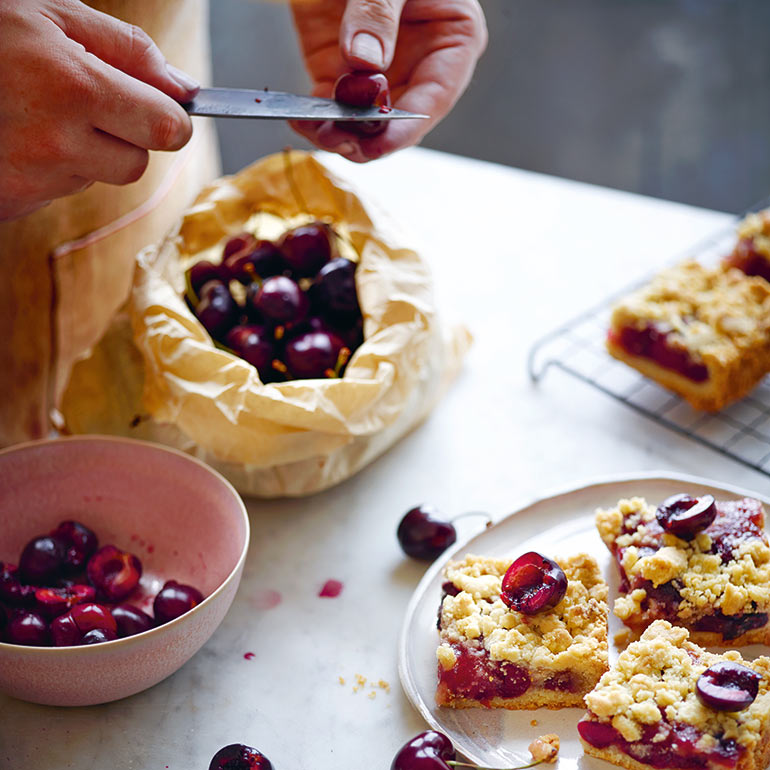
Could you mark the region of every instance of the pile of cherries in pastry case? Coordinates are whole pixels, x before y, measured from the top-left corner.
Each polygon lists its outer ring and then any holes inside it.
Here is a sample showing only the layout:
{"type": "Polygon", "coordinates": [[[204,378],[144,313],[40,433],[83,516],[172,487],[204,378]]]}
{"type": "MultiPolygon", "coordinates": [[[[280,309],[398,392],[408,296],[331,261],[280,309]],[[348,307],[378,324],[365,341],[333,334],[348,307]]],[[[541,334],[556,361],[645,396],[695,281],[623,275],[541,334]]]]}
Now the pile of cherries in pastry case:
{"type": "Polygon", "coordinates": [[[21,551],[18,566],[0,562],[0,640],[14,644],[36,646],[66,646],[95,644],[138,634],[179,617],[204,600],[197,588],[170,580],[165,583],[153,600],[153,616],[127,602],[138,587],[142,571],[142,563],[135,555],[108,544],[100,548],[96,534],[82,523],[70,520],[61,522],[51,533],[33,538],[21,551]]]}
{"type": "Polygon", "coordinates": [[[363,323],[355,285],[356,263],[334,254],[334,234],[328,223],[312,222],[287,231],[278,242],[257,239],[253,234],[244,232],[229,239],[224,246],[221,264],[201,260],[188,269],[186,300],[196,316],[214,340],[254,366],[264,383],[296,379],[313,379],[341,376],[351,354],[363,341],[363,323]],[[232,281],[245,285],[245,300],[241,304],[230,289],[232,281]]]}

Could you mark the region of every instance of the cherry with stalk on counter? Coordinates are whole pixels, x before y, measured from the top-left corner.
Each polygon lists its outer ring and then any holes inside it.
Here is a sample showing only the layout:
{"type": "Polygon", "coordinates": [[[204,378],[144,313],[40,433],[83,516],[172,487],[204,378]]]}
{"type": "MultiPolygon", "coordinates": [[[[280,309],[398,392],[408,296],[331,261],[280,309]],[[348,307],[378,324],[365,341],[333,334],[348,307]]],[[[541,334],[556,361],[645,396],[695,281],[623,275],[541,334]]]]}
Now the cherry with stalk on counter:
{"type": "Polygon", "coordinates": [[[465,517],[481,516],[487,519],[486,527],[491,526],[492,520],[488,514],[474,511],[461,514],[448,521],[437,508],[429,504],[421,504],[409,510],[402,518],[397,529],[397,538],[404,553],[413,558],[425,561],[432,561],[457,541],[457,532],[453,522],[465,517]]]}

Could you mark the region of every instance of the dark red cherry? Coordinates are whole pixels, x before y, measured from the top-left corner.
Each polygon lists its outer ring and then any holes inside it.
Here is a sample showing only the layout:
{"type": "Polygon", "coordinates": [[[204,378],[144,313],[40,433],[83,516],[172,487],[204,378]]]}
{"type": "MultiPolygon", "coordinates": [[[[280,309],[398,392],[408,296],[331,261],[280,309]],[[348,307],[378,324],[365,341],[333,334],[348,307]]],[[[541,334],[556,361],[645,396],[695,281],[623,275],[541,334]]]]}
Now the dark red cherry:
{"type": "Polygon", "coordinates": [[[195,309],[195,313],[201,323],[210,335],[216,339],[220,338],[237,320],[240,310],[226,285],[220,281],[209,281],[200,289],[200,301],[195,309]]]}
{"type": "Polygon", "coordinates": [[[224,267],[229,277],[242,283],[248,285],[258,279],[264,279],[279,274],[286,267],[281,252],[273,242],[266,240],[256,242],[249,248],[234,253],[225,260],[224,267]]]}
{"type": "Polygon", "coordinates": [[[118,638],[116,632],[105,629],[100,629],[96,628],[89,631],[84,634],[80,642],[80,645],[85,645],[96,644],[113,640],[118,638]]]}
{"type": "Polygon", "coordinates": [[[56,537],[48,535],[35,538],[28,543],[23,550],[19,562],[19,577],[25,582],[39,585],[47,582],[51,582],[57,578],[65,560],[66,550],[64,543],[56,537]]]}
{"type": "Polygon", "coordinates": [[[397,537],[403,551],[408,555],[414,558],[427,561],[433,561],[451,545],[456,542],[457,534],[453,524],[445,520],[437,509],[432,506],[423,504],[409,510],[402,518],[397,529],[397,537]]]}
{"type": "Polygon", "coordinates": [[[356,263],[340,257],[332,260],[322,267],[316,280],[315,289],[316,298],[322,309],[326,312],[339,315],[350,315],[360,313],[355,281],[356,263]]]}
{"type": "Polygon", "coordinates": [[[168,622],[184,614],[203,601],[203,595],[195,588],[172,580],[166,582],[155,598],[153,606],[154,615],[156,623],[161,624],[168,622]]]}
{"type": "Polygon", "coordinates": [[[48,623],[39,613],[28,610],[18,610],[12,616],[8,622],[5,634],[8,642],[14,644],[34,646],[49,646],[51,637],[48,623]]]}
{"type": "Polygon", "coordinates": [[[117,635],[117,624],[109,609],[101,605],[91,602],[75,605],[72,609],[55,619],[50,626],[55,646],[71,646],[80,644],[84,635],[90,631],[97,629],[117,635]]]}
{"type": "Polygon", "coordinates": [[[286,345],[284,351],[284,362],[291,376],[297,379],[313,379],[337,376],[337,365],[340,359],[340,355],[345,347],[343,341],[335,335],[329,332],[308,332],[289,341],[286,345]]]}
{"type": "Polygon", "coordinates": [[[143,611],[130,604],[123,604],[112,608],[111,613],[116,622],[118,636],[122,638],[144,632],[154,627],[154,622],[152,617],[143,611]]]}
{"type": "Polygon", "coordinates": [[[301,277],[307,277],[315,275],[322,266],[328,262],[332,254],[332,245],[329,227],[323,223],[317,222],[297,227],[284,234],[278,245],[286,262],[296,276],[301,277]]]}
{"type": "Polygon", "coordinates": [[[447,762],[456,759],[456,753],[448,736],[436,731],[430,730],[419,734],[403,745],[393,759],[390,770],[451,770],[447,762]]]}
{"type": "Polygon", "coordinates": [[[87,568],[88,579],[101,595],[110,601],[119,602],[126,598],[134,591],[138,584],[142,573],[142,565],[140,561],[135,555],[121,551],[113,545],[106,545],[96,552],[89,561],[87,568]]]}
{"type": "Polygon", "coordinates": [[[732,661],[721,661],[709,667],[701,674],[696,683],[696,694],[703,704],[717,711],[739,711],[749,706],[757,696],[761,675],[752,669],[732,661]]]}
{"type": "Polygon", "coordinates": [[[50,534],[65,544],[65,554],[63,566],[66,572],[73,573],[84,569],[88,560],[98,547],[98,540],[94,532],[82,524],[76,521],[69,520],[61,522],[50,534]]]}
{"type": "Polygon", "coordinates": [[[581,738],[591,745],[597,748],[604,748],[610,745],[618,739],[618,735],[614,728],[609,724],[585,720],[581,720],[577,726],[581,738]]]}
{"type": "Polygon", "coordinates": [[[0,562],[0,601],[4,602],[14,607],[32,607],[35,603],[35,587],[23,584],[19,577],[18,568],[14,565],[0,562]]]}
{"type": "Polygon", "coordinates": [[[295,281],[285,276],[274,276],[265,281],[254,296],[253,305],[262,316],[274,324],[286,324],[299,322],[306,316],[309,308],[309,301],[306,295],[295,281]]]}
{"type": "Polygon", "coordinates": [[[209,281],[222,279],[222,274],[220,265],[215,264],[207,260],[202,260],[192,265],[188,270],[188,277],[189,285],[196,294],[200,295],[200,289],[209,281]]]}
{"type": "Polygon", "coordinates": [[[568,582],[565,573],[556,562],[535,552],[528,552],[516,559],[507,570],[503,578],[501,590],[501,599],[509,607],[523,614],[532,615],[552,608],[560,602],[566,592],[568,582]]]}
{"type": "Polygon", "coordinates": [[[262,380],[272,377],[272,362],[275,357],[275,348],[273,342],[273,336],[265,326],[255,325],[239,325],[233,327],[227,334],[224,341],[226,346],[233,350],[239,356],[257,369],[262,380]]]}
{"type": "Polygon", "coordinates": [[[76,585],[66,588],[52,588],[44,587],[35,589],[35,597],[38,611],[47,618],[54,618],[66,612],[77,604],[94,600],[96,591],[92,586],[84,585],[76,585]]]}
{"type": "Polygon", "coordinates": [[[367,107],[374,106],[390,106],[389,84],[386,76],[382,72],[361,71],[346,72],[338,77],[333,88],[333,97],[335,101],[353,106],[367,107]]]}
{"type": "Polygon", "coordinates": [[[679,494],[666,499],[656,510],[656,517],[658,522],[665,531],[685,540],[692,540],[699,532],[711,525],[716,517],[717,512],[714,497],[707,494],[696,499],[686,494],[679,494]]]}
{"type": "Polygon", "coordinates": [[[257,240],[255,236],[248,232],[243,232],[229,238],[224,245],[222,257],[223,262],[231,256],[239,252],[248,251],[254,248],[257,244],[257,240]]]}
{"type": "Polygon", "coordinates": [[[231,744],[218,750],[210,762],[209,770],[272,770],[272,763],[258,750],[242,744],[231,744]]]}
{"type": "MultiPolygon", "coordinates": [[[[333,98],[340,103],[363,107],[379,106],[382,112],[389,111],[391,103],[389,86],[386,76],[380,72],[355,71],[342,74],[334,84],[333,93],[333,98]]],[[[387,125],[386,121],[369,120],[367,121],[338,121],[336,125],[345,130],[358,134],[371,136],[384,131],[387,125]]]]}

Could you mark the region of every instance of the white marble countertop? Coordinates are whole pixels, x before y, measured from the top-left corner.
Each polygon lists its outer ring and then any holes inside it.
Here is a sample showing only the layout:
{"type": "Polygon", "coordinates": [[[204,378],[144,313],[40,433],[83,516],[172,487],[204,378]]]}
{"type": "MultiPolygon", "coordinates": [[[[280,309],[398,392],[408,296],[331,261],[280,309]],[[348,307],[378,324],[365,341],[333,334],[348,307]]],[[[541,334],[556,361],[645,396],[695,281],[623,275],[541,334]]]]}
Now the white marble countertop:
{"type": "MultiPolygon", "coordinates": [[[[0,696],[0,768],[47,770],[205,770],[216,749],[237,741],[262,749],[277,770],[329,770],[388,767],[398,746],[425,727],[401,691],[397,675],[396,642],[406,604],[426,567],[401,555],[394,532],[402,513],[421,501],[431,501],[451,516],[466,510],[487,510],[496,518],[547,492],[611,474],[662,469],[690,473],[768,493],[768,478],[651,422],[557,370],[534,387],[526,373],[527,350],[539,336],[638,276],[644,275],[729,221],[726,215],[423,150],[411,150],[362,168],[333,157],[327,163],[403,224],[405,241],[422,250],[433,266],[440,306],[449,319],[464,320],[477,337],[464,371],[428,421],[358,476],[334,489],[305,500],[248,501],[252,524],[251,548],[239,592],[227,618],[205,647],[175,675],[145,693],[106,706],[73,709],[40,707],[0,696]],[[317,593],[329,577],[344,582],[339,598],[318,598],[317,593]],[[367,678],[367,685],[354,692],[356,674],[367,678]],[[383,680],[391,689],[370,685],[383,680]]],[[[460,531],[469,535],[478,524],[468,519],[460,531]]]]}

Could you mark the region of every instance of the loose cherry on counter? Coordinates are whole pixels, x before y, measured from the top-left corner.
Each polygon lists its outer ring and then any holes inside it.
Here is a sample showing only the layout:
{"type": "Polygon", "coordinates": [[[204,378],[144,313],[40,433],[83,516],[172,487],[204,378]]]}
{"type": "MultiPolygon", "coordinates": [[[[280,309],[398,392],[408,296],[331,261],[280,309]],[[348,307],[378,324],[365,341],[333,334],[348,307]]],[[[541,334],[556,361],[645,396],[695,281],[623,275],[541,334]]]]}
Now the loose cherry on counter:
{"type": "Polygon", "coordinates": [[[218,750],[210,762],[209,770],[272,770],[272,764],[261,752],[254,748],[241,744],[231,744],[218,750]]]}
{"type": "Polygon", "coordinates": [[[155,598],[153,605],[154,617],[157,624],[166,623],[184,614],[203,601],[203,596],[196,588],[171,580],[166,582],[155,598]]]}
{"type": "Polygon", "coordinates": [[[656,515],[657,521],[665,531],[685,540],[692,540],[698,533],[712,524],[716,517],[717,511],[714,496],[706,494],[696,499],[686,494],[680,494],[668,498],[657,508],[656,515]]]}
{"type": "Polygon", "coordinates": [[[735,712],[746,708],[756,699],[760,682],[762,678],[760,674],[752,669],[732,661],[721,661],[707,668],[699,677],[696,683],[696,694],[703,704],[717,711],[735,712]]]}
{"type": "Polygon", "coordinates": [[[526,615],[532,615],[555,607],[561,600],[566,592],[568,583],[565,573],[556,562],[536,552],[528,552],[516,559],[507,570],[502,580],[501,599],[509,607],[526,615]]]}
{"type": "Polygon", "coordinates": [[[403,517],[397,529],[397,537],[403,551],[410,557],[427,561],[433,561],[451,545],[456,542],[457,534],[455,527],[451,522],[445,520],[439,511],[431,505],[423,504],[410,509],[403,517]]]}
{"type": "Polygon", "coordinates": [[[111,602],[118,602],[128,597],[137,588],[142,572],[142,565],[139,559],[133,554],[121,551],[113,545],[106,545],[94,554],[89,561],[87,568],[88,579],[101,595],[111,602]]]}

